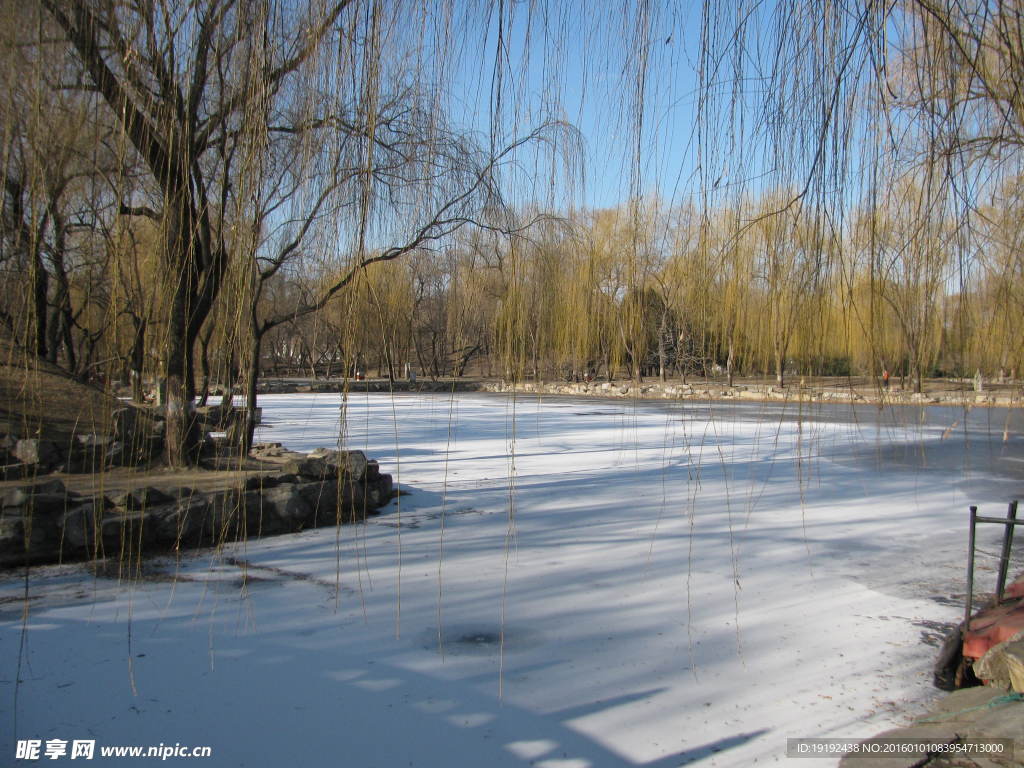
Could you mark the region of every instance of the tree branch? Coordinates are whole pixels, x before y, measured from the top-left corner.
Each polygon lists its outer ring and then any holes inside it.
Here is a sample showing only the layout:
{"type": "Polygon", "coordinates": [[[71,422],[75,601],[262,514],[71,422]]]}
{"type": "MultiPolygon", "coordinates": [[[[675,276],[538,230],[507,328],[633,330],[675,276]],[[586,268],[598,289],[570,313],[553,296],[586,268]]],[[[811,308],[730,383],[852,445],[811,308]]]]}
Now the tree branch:
{"type": "Polygon", "coordinates": [[[117,77],[106,63],[96,35],[100,24],[83,0],[71,0],[74,12],[74,24],[56,0],[42,0],[44,6],[55,19],[79,54],[85,67],[105,100],[117,116],[132,143],[144,159],[157,180],[165,188],[171,187],[179,164],[170,155],[167,147],[162,145],[152,124],[125,91],[117,77]]]}

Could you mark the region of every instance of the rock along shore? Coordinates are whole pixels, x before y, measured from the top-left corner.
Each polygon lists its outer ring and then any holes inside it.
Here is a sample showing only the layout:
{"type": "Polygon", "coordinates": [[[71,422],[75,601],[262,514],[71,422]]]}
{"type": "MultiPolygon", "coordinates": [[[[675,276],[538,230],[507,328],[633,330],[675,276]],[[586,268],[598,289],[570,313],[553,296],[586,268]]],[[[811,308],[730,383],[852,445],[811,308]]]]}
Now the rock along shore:
{"type": "Polygon", "coordinates": [[[260,444],[252,452],[266,468],[251,472],[201,471],[187,477],[191,484],[179,484],[182,478],[144,471],[121,476],[113,473],[78,476],[41,475],[33,482],[3,483],[0,489],[0,568],[106,558],[124,561],[147,552],[178,551],[362,520],[393,499],[392,477],[360,451],[317,450],[309,454],[291,453],[277,444],[260,444]]]}
{"type": "Polygon", "coordinates": [[[763,383],[742,383],[731,387],[723,382],[682,383],[678,382],[517,382],[471,379],[429,381],[347,380],[270,379],[260,382],[260,394],[368,392],[482,392],[662,400],[705,400],[769,402],[848,403],[885,405],[938,405],[964,407],[1015,407],[1024,405],[1024,394],[1019,388],[1003,386],[989,392],[959,389],[952,384],[943,388],[934,386],[919,394],[895,387],[885,390],[868,386],[844,386],[838,383],[782,386],[763,383]]]}

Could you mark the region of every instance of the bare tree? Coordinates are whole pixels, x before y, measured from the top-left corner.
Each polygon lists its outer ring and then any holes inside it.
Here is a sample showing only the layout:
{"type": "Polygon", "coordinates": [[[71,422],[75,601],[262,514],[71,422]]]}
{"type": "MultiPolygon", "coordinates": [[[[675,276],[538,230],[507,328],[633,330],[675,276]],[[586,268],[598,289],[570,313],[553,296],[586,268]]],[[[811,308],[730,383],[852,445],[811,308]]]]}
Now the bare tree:
{"type": "Polygon", "coordinates": [[[166,390],[167,458],[172,465],[191,461],[198,441],[193,414],[193,351],[195,342],[217,296],[228,267],[229,254],[223,214],[238,190],[239,164],[258,176],[260,164],[252,151],[265,124],[265,101],[300,76],[334,28],[349,2],[284,13],[271,3],[245,0],[214,0],[186,5],[166,1],[137,4],[41,0],[80,60],[91,87],[96,89],[119,126],[129,150],[142,161],[149,173],[146,195],[154,204],[145,203],[126,189],[121,212],[149,217],[160,222],[163,239],[161,250],[168,278],[164,288],[169,300],[164,369],[166,390]]]}

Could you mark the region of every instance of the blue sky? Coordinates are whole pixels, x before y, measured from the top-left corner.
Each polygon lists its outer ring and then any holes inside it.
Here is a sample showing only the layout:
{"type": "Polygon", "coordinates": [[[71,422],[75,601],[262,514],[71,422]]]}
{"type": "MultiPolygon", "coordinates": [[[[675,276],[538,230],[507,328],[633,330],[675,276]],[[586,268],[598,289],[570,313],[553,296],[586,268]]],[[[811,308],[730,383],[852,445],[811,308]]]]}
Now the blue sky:
{"type": "MultiPolygon", "coordinates": [[[[610,207],[637,193],[671,198],[695,171],[694,116],[697,83],[693,62],[699,41],[699,9],[688,14],[684,8],[657,11],[648,23],[648,59],[644,68],[638,59],[638,12],[633,2],[621,5],[618,14],[596,19],[583,3],[571,8],[541,2],[516,5],[508,10],[502,30],[506,44],[501,53],[501,129],[508,136],[522,133],[545,119],[564,119],[578,128],[584,141],[584,184],[575,190],[573,202],[589,207],[610,207]],[[636,109],[638,72],[646,73],[642,114],[636,109]],[[637,130],[642,124],[638,158],[637,130]]],[[[498,12],[495,8],[485,29],[481,23],[460,57],[462,64],[456,79],[455,101],[464,105],[469,123],[484,135],[490,132],[497,84],[495,62],[498,55],[498,12]]],[[[532,192],[543,201],[545,181],[532,192]]],[[[467,26],[474,26],[480,21],[466,19],[467,26]]]]}
{"type": "Polygon", "coordinates": [[[894,168],[888,136],[874,132],[884,120],[870,110],[875,78],[865,41],[879,42],[881,35],[867,33],[865,25],[885,23],[869,6],[818,6],[762,0],[657,4],[636,0],[591,4],[536,0],[462,0],[449,6],[458,17],[431,26],[436,45],[444,46],[454,121],[501,145],[547,120],[565,120],[580,130],[584,151],[581,176],[552,176],[544,162],[523,157],[513,188],[512,203],[564,210],[567,206],[612,207],[639,195],[670,204],[692,202],[713,207],[772,188],[799,195],[841,217],[861,203],[870,184],[890,184],[894,168]]]}
{"type": "MultiPolygon", "coordinates": [[[[486,135],[493,124],[496,62],[500,50],[503,100],[498,124],[510,137],[545,119],[562,118],[577,126],[585,143],[584,186],[576,190],[571,201],[589,207],[611,207],[639,194],[676,204],[701,196],[701,202],[715,202],[741,189],[758,190],[768,186],[801,189],[815,164],[822,114],[832,98],[836,74],[842,71],[842,100],[863,96],[858,64],[863,61],[862,10],[803,16],[799,3],[777,5],[774,0],[752,0],[748,2],[648,4],[643,0],[625,0],[618,4],[568,4],[536,0],[509,5],[469,7],[462,21],[466,47],[456,54],[455,100],[465,106],[469,123],[486,135]],[[703,135],[697,136],[697,109],[704,109],[703,135]],[[497,45],[501,8],[504,48],[497,45]]],[[[821,179],[860,159],[850,150],[862,140],[864,126],[847,114],[845,130],[833,136],[817,169],[821,179]]],[[[544,173],[525,174],[522,194],[544,200],[544,173]]],[[[860,195],[855,179],[846,178],[844,194],[860,195]]]]}

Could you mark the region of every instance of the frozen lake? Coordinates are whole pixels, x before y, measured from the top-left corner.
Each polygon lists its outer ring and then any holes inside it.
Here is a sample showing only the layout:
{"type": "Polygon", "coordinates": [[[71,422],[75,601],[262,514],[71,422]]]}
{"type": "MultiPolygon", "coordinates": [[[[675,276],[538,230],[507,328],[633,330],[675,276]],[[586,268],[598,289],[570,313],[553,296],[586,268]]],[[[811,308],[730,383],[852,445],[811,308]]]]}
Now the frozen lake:
{"type": "MultiPolygon", "coordinates": [[[[1024,446],[1020,413],[978,409],[677,403],[401,394],[349,396],[342,447],[364,449],[409,492],[363,526],[323,529],[154,562],[122,581],[95,576],[87,566],[52,567],[0,579],[0,689],[5,717],[0,754],[14,756],[14,739],[94,739],[98,745],[209,745],[212,765],[481,766],[737,766],[784,761],[787,737],[863,738],[897,724],[937,694],[929,681],[936,637],[962,610],[968,503],[999,516],[1022,489],[1024,446]]],[[[337,395],[262,396],[266,426],[256,436],[302,450],[338,444],[340,399],[337,395]]],[[[981,548],[992,551],[997,531],[985,531],[981,548]]],[[[991,589],[992,570],[980,570],[980,588],[991,589]]]]}

